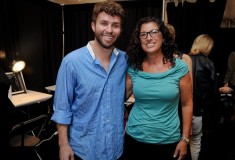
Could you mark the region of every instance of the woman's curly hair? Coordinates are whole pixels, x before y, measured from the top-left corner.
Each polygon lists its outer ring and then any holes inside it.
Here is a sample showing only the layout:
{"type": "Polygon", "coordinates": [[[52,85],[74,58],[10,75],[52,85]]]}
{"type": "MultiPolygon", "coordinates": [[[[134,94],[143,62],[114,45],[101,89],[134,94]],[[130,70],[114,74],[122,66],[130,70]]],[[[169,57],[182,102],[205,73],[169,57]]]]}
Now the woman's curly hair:
{"type": "Polygon", "coordinates": [[[146,54],[142,48],[141,45],[139,36],[140,32],[141,25],[152,22],[157,24],[159,28],[159,30],[162,34],[163,39],[162,50],[164,58],[163,59],[163,63],[165,63],[169,62],[173,65],[171,66],[174,67],[175,61],[175,59],[173,55],[176,52],[177,48],[172,36],[168,29],[165,25],[163,21],[154,17],[144,17],[138,21],[133,33],[129,44],[127,48],[128,64],[130,66],[134,69],[137,70],[143,70],[142,65],[143,62],[146,56],[146,54]]]}

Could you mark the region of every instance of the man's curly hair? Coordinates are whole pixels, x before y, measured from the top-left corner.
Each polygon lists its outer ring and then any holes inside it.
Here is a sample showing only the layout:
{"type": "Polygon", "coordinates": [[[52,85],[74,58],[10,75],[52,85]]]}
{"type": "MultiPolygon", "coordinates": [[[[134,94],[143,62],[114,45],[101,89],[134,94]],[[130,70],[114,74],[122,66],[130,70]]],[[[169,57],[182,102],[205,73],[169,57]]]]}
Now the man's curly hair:
{"type": "Polygon", "coordinates": [[[122,6],[118,3],[111,0],[105,0],[107,1],[103,1],[95,4],[92,12],[92,21],[95,23],[99,13],[104,12],[109,15],[113,16],[117,16],[121,17],[121,21],[124,17],[125,12],[122,6]]]}

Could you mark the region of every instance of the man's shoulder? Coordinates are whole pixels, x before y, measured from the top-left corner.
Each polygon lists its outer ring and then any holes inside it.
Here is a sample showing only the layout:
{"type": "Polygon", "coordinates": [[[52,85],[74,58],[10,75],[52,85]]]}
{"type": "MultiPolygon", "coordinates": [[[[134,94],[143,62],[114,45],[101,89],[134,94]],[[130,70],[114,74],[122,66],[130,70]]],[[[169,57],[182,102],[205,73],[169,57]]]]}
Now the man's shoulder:
{"type": "Polygon", "coordinates": [[[126,54],[126,51],[123,50],[118,48],[115,48],[118,52],[122,54],[126,54]]]}
{"type": "MultiPolygon", "coordinates": [[[[115,49],[118,54],[118,56],[127,60],[127,56],[126,51],[120,50],[122,49],[115,48],[115,49]]],[[[117,55],[117,54],[116,53],[116,55],[117,55]]]]}

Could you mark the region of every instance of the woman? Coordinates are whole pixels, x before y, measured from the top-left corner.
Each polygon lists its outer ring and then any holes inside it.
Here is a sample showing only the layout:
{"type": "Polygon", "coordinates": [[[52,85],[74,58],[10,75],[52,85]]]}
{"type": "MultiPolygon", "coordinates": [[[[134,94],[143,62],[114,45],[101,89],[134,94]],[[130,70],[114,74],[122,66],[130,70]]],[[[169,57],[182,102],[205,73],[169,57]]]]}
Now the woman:
{"type": "Polygon", "coordinates": [[[203,130],[207,130],[214,126],[212,125],[215,121],[216,106],[216,102],[218,99],[218,91],[216,73],[213,62],[208,58],[209,54],[210,54],[213,47],[214,43],[213,39],[207,34],[201,34],[195,38],[189,53],[192,59],[193,69],[193,107],[194,105],[193,111],[192,130],[192,134],[190,138],[191,142],[190,144],[190,148],[192,160],[198,160],[201,149],[201,139],[203,132],[203,130]]]}
{"type": "Polygon", "coordinates": [[[141,156],[143,156],[147,159],[162,159],[166,160],[175,159],[179,160],[184,158],[187,152],[187,145],[189,142],[189,137],[192,115],[192,83],[187,65],[181,60],[173,56],[176,50],[176,46],[172,37],[169,31],[164,24],[164,22],[154,17],[146,17],[139,20],[135,29],[127,51],[128,57],[128,65],[129,65],[126,82],[126,99],[133,93],[135,98],[135,103],[129,115],[127,123],[125,139],[125,155],[127,159],[136,159],[141,156]],[[179,99],[181,99],[182,109],[182,134],[181,136],[180,123],[178,112],[178,105],[179,99]]]}

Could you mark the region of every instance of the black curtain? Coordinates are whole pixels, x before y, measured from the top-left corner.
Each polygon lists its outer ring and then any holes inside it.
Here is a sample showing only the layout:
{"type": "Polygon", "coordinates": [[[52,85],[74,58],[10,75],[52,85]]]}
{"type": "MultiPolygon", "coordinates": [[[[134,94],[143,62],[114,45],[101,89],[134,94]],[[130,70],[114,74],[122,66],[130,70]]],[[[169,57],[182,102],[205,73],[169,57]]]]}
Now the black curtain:
{"type": "Polygon", "coordinates": [[[9,63],[14,60],[18,60],[20,59],[26,61],[26,67],[23,71],[25,81],[27,88],[33,90],[44,91],[46,86],[54,84],[61,59],[62,51],[62,27],[61,10],[61,6],[51,3],[46,0],[36,0],[32,1],[24,0],[4,0],[0,6],[0,45],[2,49],[4,49],[7,55],[6,59],[9,63]]]}
{"type": "MultiPolygon", "coordinates": [[[[93,40],[93,33],[91,29],[91,14],[94,4],[67,5],[62,7],[61,5],[45,0],[36,0],[32,1],[24,0],[3,0],[0,6],[0,48],[3,48],[7,54],[7,60],[11,62],[16,59],[23,59],[26,63],[26,67],[23,71],[23,73],[27,89],[47,92],[44,87],[55,84],[58,69],[62,59],[63,47],[62,15],[62,8],[64,11],[64,28],[65,26],[64,35],[65,35],[64,50],[65,55],[71,51],[87,44],[89,40],[93,40]]],[[[140,0],[134,1],[124,1],[120,2],[123,6],[126,12],[123,28],[123,32],[119,40],[116,45],[119,49],[125,50],[128,44],[131,35],[136,23],[141,17],[148,16],[155,16],[160,19],[162,15],[162,1],[140,0]]]]}
{"type": "MultiPolygon", "coordinates": [[[[81,4],[77,5],[70,5],[64,6],[64,19],[65,33],[65,55],[74,50],[87,44],[90,40],[94,39],[93,33],[91,27],[91,14],[94,4],[81,4]]],[[[155,16],[161,19],[162,13],[162,1],[155,1],[154,3],[150,0],[143,1],[125,1],[119,2],[123,7],[126,13],[125,15],[122,35],[115,46],[125,51],[127,46],[133,30],[135,26],[137,21],[141,18],[147,16],[155,16]]]]}
{"type": "Polygon", "coordinates": [[[220,30],[220,26],[225,8],[226,0],[217,0],[213,3],[208,0],[198,0],[194,3],[192,3],[185,1],[184,3],[180,2],[176,7],[173,1],[167,4],[167,8],[168,22],[174,26],[176,30],[176,41],[179,47],[179,49],[184,51],[188,53],[191,47],[193,40],[200,34],[209,34],[215,41],[219,31],[220,30]]]}
{"type": "Polygon", "coordinates": [[[18,52],[18,40],[19,36],[18,33],[18,29],[19,25],[17,16],[16,15],[16,9],[17,7],[14,1],[4,0],[1,2],[0,9],[0,50],[4,51],[6,54],[6,58],[7,62],[6,63],[2,63],[1,61],[2,68],[8,71],[9,71],[9,66],[13,59],[15,59],[18,52]]]}
{"type": "Polygon", "coordinates": [[[62,59],[63,51],[63,40],[62,19],[62,9],[60,5],[55,5],[54,3],[50,3],[47,1],[45,10],[43,13],[43,25],[42,29],[43,39],[43,58],[44,62],[43,69],[43,76],[45,77],[43,87],[44,87],[55,84],[57,73],[62,59]]]}

